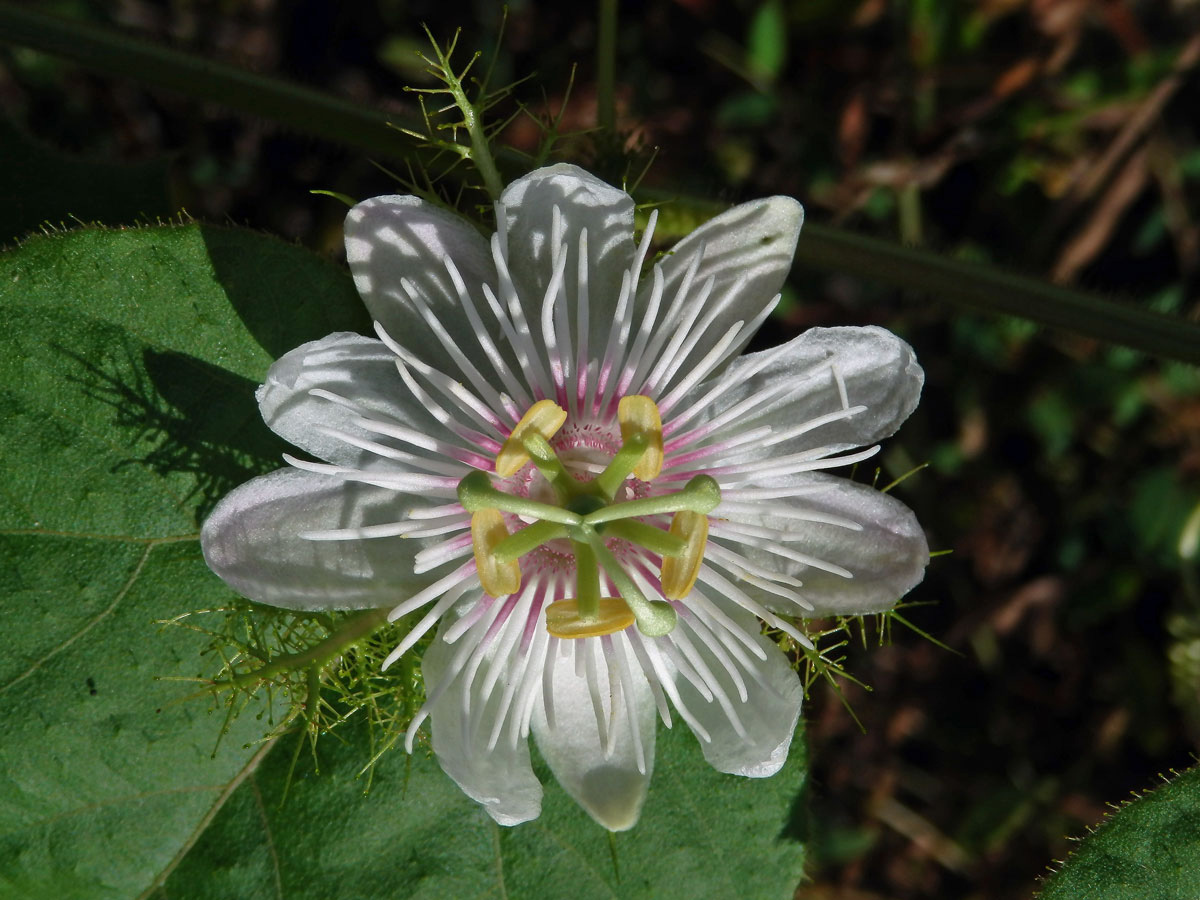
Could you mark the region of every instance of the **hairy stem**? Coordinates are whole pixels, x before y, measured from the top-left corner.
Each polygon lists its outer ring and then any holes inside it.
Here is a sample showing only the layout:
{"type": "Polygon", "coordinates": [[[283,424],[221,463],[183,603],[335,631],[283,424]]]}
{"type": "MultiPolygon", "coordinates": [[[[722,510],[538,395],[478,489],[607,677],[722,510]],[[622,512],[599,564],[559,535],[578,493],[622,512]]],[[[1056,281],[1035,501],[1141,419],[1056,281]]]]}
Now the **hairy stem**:
{"type": "Polygon", "coordinates": [[[486,190],[493,201],[497,201],[502,193],[504,184],[496,165],[480,111],[467,95],[460,78],[454,71],[447,56],[435,41],[433,45],[446,88],[463,117],[463,125],[466,129],[470,140],[470,151],[469,158],[483,178],[486,190]]]}
{"type": "Polygon", "coordinates": [[[305,650],[276,657],[261,667],[212,685],[214,692],[245,687],[256,682],[264,681],[282,672],[320,666],[337,656],[379,627],[387,624],[388,611],[384,609],[367,609],[345,619],[335,631],[319,643],[305,650]]]}

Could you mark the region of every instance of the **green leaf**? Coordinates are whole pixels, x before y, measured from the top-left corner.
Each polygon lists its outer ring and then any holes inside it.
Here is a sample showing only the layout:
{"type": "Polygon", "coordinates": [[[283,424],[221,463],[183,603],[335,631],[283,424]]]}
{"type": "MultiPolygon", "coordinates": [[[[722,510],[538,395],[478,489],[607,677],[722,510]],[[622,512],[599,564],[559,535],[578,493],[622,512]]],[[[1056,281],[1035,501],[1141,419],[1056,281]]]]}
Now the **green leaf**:
{"type": "Polygon", "coordinates": [[[610,838],[538,767],[547,789],[541,818],[510,829],[497,826],[445,776],[427,752],[418,747],[411,760],[400,751],[386,755],[374,769],[370,793],[364,795],[365,779],[358,777],[368,750],[363,728],[349,744],[330,739],[318,744],[319,775],[305,752],[301,757],[284,800],[295,735],[288,738],[236,792],[155,900],[225,900],[228,896],[325,900],[329,897],[514,898],[570,897],[574,900],[624,900],[717,897],[789,898],[800,880],[803,858],[800,829],[792,814],[806,774],[799,740],[785,769],[770,779],[757,780],[719,774],[705,763],[696,740],[681,722],[670,731],[660,728],[655,769],[643,817],[634,829],[610,838]]]}
{"type": "Polygon", "coordinates": [[[542,818],[514,829],[499,829],[421,750],[411,761],[401,750],[380,759],[369,796],[360,773],[371,756],[367,734],[350,728],[318,743],[319,773],[307,751],[301,755],[284,801],[296,735],[268,755],[250,744],[266,730],[271,711],[254,706],[242,714],[213,756],[223,720],[201,699],[184,700],[194,686],[165,679],[206,675],[205,636],[155,622],[195,609],[229,602],[230,592],[204,567],[195,534],[211,504],[237,483],[278,466],[279,443],[260,422],[252,394],[273,357],[330,331],[366,328],[365,314],[346,274],[301,250],[249,232],[190,226],[121,231],[89,230],[38,238],[0,257],[0,303],[6,327],[0,338],[0,409],[6,478],[0,490],[0,619],[7,643],[0,670],[0,896],[62,900],[205,897],[596,897],[790,896],[801,873],[803,848],[796,797],[806,777],[800,745],[781,774],[763,781],[722,775],[710,769],[684,725],[663,733],[644,819],[633,831],[610,839],[539,769],[548,789],[542,818]]]}
{"type": "Polygon", "coordinates": [[[1060,870],[1050,877],[1040,897],[1044,900],[1194,900],[1200,880],[1200,768],[1192,768],[1166,784],[1126,804],[1085,839],[1060,870]]]}
{"type": "Polygon", "coordinates": [[[254,474],[278,467],[280,446],[259,420],[252,391],[280,349],[363,322],[362,308],[346,274],[299,249],[246,231],[190,227],[116,231],[94,229],[39,238],[0,256],[0,358],[3,482],[0,492],[0,625],[6,641],[0,664],[0,896],[30,898],[134,898],[153,888],[245,774],[267,722],[254,719],[263,707],[249,708],[213,753],[223,724],[204,699],[182,700],[197,686],[163,679],[194,678],[213,667],[199,656],[207,638],[188,630],[155,623],[190,610],[227,603],[231,593],[206,569],[196,540],[200,519],[220,494],[254,474]]]}

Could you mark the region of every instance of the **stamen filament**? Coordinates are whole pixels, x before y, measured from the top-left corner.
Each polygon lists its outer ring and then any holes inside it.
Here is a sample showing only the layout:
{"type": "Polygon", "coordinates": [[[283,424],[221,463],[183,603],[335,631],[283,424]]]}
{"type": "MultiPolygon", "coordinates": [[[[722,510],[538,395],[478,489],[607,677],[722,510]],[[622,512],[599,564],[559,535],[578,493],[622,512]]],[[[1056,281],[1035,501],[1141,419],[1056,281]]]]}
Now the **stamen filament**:
{"type": "Polygon", "coordinates": [[[602,597],[600,591],[599,569],[593,549],[588,543],[572,540],[572,548],[576,561],[576,597],[553,602],[545,608],[546,630],[555,638],[574,639],[603,636],[624,630],[635,623],[636,618],[628,603],[622,597],[602,597]]]}
{"type": "Polygon", "coordinates": [[[522,444],[528,454],[530,459],[554,491],[561,504],[566,504],[577,492],[576,487],[580,483],[571,477],[547,440],[540,433],[530,432],[523,437],[522,444]]]}
{"type": "Polygon", "coordinates": [[[640,632],[649,637],[663,636],[673,630],[677,621],[677,612],[667,601],[650,601],[624,570],[608,548],[599,534],[593,527],[586,523],[573,530],[572,540],[583,539],[591,548],[602,568],[616,586],[620,594],[632,612],[640,632]]]}
{"type": "Polygon", "coordinates": [[[687,547],[687,541],[660,528],[632,519],[624,519],[607,524],[604,533],[606,537],[617,537],[631,542],[663,557],[673,557],[682,554],[687,547]]]}
{"type": "Polygon", "coordinates": [[[459,481],[457,489],[458,498],[464,509],[470,512],[486,509],[494,509],[540,520],[571,526],[577,526],[583,523],[583,517],[566,509],[497,490],[493,487],[487,474],[481,471],[474,471],[459,481]]]}
{"type": "Polygon", "coordinates": [[[581,521],[590,526],[628,518],[673,513],[685,510],[705,514],[713,511],[720,504],[721,490],[715,479],[707,475],[696,475],[687,482],[682,490],[675,493],[633,500],[611,505],[587,514],[581,521]]]}
{"type": "Polygon", "coordinates": [[[549,521],[538,521],[523,528],[501,541],[492,550],[493,557],[502,562],[516,560],[547,542],[559,538],[565,537],[567,533],[567,525],[549,521]]]}
{"type": "Polygon", "coordinates": [[[603,472],[592,481],[591,485],[602,493],[610,502],[629,475],[635,472],[645,453],[648,443],[644,435],[632,434],[624,441],[623,445],[615,454],[603,472]]]}
{"type": "Polygon", "coordinates": [[[566,421],[567,413],[551,400],[543,399],[531,406],[513,429],[496,457],[495,472],[502,477],[509,477],[517,473],[531,459],[523,441],[528,436],[537,434],[547,440],[555,435],[566,421]]]}
{"type": "Polygon", "coordinates": [[[599,606],[601,597],[598,564],[594,553],[587,543],[572,540],[571,543],[576,562],[576,595],[575,599],[580,619],[590,622],[596,620],[599,615],[599,606]]]}

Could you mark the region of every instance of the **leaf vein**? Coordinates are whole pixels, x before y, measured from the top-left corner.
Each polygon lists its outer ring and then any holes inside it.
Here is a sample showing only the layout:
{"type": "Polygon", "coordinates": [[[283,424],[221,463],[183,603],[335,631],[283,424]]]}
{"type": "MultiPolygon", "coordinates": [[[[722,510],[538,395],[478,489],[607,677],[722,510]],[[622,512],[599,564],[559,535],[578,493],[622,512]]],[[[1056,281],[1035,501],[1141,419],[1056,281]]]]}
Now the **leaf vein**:
{"type": "MultiPolygon", "coordinates": [[[[675,771],[665,773],[678,787],[679,795],[692,808],[691,821],[697,824],[706,837],[713,859],[720,859],[722,852],[728,846],[727,842],[721,840],[710,825],[712,819],[707,813],[705,806],[697,798],[685,780],[679,777],[675,771]]],[[[717,870],[721,872],[722,879],[728,886],[734,896],[737,892],[737,887],[731,879],[729,867],[717,865],[717,870]]]]}
{"type": "Polygon", "coordinates": [[[128,535],[115,535],[84,532],[75,532],[36,528],[0,529],[0,536],[10,537],[23,536],[39,536],[139,544],[152,546],[162,544],[185,542],[199,540],[199,534],[174,535],[159,537],[139,537],[128,535]]]}
{"type": "Polygon", "coordinates": [[[109,801],[93,803],[67,810],[39,819],[32,820],[18,824],[21,830],[40,828],[68,818],[128,803],[135,803],[161,796],[195,793],[214,792],[222,790],[227,785],[219,784],[197,785],[143,792],[119,797],[109,801]]]}
{"type": "Polygon", "coordinates": [[[262,823],[272,865],[276,894],[279,900],[284,900],[280,864],[273,837],[270,822],[256,777],[251,776],[250,782],[259,815],[262,823]]]}
{"type": "Polygon", "coordinates": [[[621,900],[608,881],[580,849],[573,844],[563,840],[559,835],[545,826],[539,820],[535,820],[530,824],[536,827],[565,851],[576,856],[586,870],[606,889],[613,900],[621,900]]]}
{"type": "Polygon", "coordinates": [[[89,632],[112,613],[127,595],[140,576],[155,546],[150,543],[145,549],[130,575],[109,605],[94,616],[85,625],[34,662],[27,670],[0,687],[0,695],[32,675],[51,659],[65,650],[89,632]]]}
{"type": "Polygon", "coordinates": [[[258,765],[276,743],[273,739],[264,744],[225,787],[212,806],[185,841],[176,854],[143,892],[135,900],[148,900],[155,892],[160,890],[171,874],[189,853],[196,842],[215,818],[224,805],[246,778],[253,774],[258,765]]]}
{"type": "Polygon", "coordinates": [[[500,836],[500,826],[493,821],[492,826],[493,847],[495,855],[496,865],[495,863],[498,890],[501,900],[508,900],[508,896],[505,884],[503,865],[503,856],[501,851],[500,836]]]}

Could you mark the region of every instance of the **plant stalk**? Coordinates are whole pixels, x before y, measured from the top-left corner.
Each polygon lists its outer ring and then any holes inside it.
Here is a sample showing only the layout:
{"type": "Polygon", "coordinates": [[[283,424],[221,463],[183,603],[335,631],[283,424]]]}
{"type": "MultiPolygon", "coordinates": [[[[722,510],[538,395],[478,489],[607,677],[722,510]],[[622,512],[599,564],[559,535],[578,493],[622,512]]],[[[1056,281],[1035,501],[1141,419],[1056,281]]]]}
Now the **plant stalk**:
{"type": "MultiPolygon", "coordinates": [[[[53,16],[29,7],[0,2],[0,42],[31,48],[107,74],[128,77],[149,86],[165,88],[199,100],[216,102],[240,112],[270,120],[299,132],[392,158],[410,158],[417,154],[411,141],[388,123],[388,115],[377,109],[347,101],[270,76],[264,76],[105,28],[53,16]]],[[[417,128],[416,120],[398,123],[417,128]]]]}
{"type": "Polygon", "coordinates": [[[286,670],[296,670],[321,665],[341,653],[375,629],[388,623],[388,609],[367,609],[345,619],[339,628],[319,643],[301,652],[281,655],[259,668],[210,685],[212,690],[220,691],[242,687],[251,683],[265,680],[286,670]]]}

